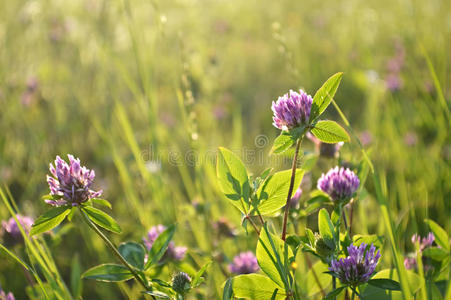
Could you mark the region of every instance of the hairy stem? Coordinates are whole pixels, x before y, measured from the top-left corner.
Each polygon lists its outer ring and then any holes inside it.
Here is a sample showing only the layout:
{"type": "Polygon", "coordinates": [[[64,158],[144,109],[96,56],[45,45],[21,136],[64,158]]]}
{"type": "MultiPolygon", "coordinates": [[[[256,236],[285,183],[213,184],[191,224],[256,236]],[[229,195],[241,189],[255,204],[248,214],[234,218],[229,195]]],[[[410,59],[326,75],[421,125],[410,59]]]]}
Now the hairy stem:
{"type": "Polygon", "coordinates": [[[89,218],[84,211],[80,208],[80,211],[83,217],[83,218],[89,227],[95,231],[106,244],[110,249],[117,257],[124,266],[128,268],[133,275],[138,281],[145,289],[146,291],[149,290],[149,289],[146,283],[139,275],[134,269],[123,257],[112,242],[102,233],[99,229],[89,218]]]}
{"type": "Polygon", "coordinates": [[[289,211],[289,203],[292,196],[292,195],[295,179],[297,162],[299,151],[303,136],[302,136],[297,140],[296,147],[296,148],[292,164],[292,170],[290,184],[288,192],[287,199],[285,207],[283,223],[282,236],[282,240],[284,240],[285,242],[286,236],[287,223],[289,211]]]}

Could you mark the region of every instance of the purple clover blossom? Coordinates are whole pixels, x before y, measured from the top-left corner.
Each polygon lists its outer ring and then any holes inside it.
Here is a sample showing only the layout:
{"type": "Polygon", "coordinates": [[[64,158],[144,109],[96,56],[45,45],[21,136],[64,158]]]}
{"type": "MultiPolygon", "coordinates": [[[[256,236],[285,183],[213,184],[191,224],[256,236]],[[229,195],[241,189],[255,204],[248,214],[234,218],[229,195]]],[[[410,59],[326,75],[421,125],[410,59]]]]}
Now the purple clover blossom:
{"type": "Polygon", "coordinates": [[[404,260],[404,265],[407,270],[415,269],[417,266],[417,261],[415,257],[406,257],[404,260]]]}
{"type": "MultiPolygon", "coordinates": [[[[3,232],[9,235],[12,239],[18,241],[23,239],[22,235],[18,225],[13,217],[12,217],[6,221],[2,221],[2,226],[3,232]]],[[[32,218],[27,216],[23,216],[18,214],[16,216],[19,222],[27,235],[31,229],[32,226],[34,222],[32,218]]]]}
{"type": "Polygon", "coordinates": [[[310,115],[313,98],[300,89],[299,93],[294,91],[290,90],[290,92],[278,98],[276,102],[272,101],[273,121],[273,125],[277,128],[284,130],[288,130],[298,126],[306,125],[308,123],[310,115]]]}
{"type": "MultiPolygon", "coordinates": [[[[418,242],[420,247],[419,250],[421,252],[430,247],[431,247],[435,240],[435,235],[431,232],[425,237],[421,238],[418,234],[414,234],[411,239],[411,240],[414,245],[418,242]]],[[[410,256],[406,257],[404,260],[404,265],[408,270],[417,268],[417,257],[415,253],[411,253],[410,256]]],[[[425,271],[429,271],[429,270],[433,269],[433,267],[430,262],[430,258],[422,256],[422,259],[423,263],[423,267],[425,271]]]]}
{"type": "MultiPolygon", "coordinates": [[[[173,241],[172,243],[172,240],[169,244],[167,249],[163,257],[163,259],[165,258],[172,259],[176,261],[180,261],[184,259],[187,249],[186,247],[176,247],[173,241]]],[[[163,225],[160,224],[155,226],[151,227],[147,234],[143,239],[144,244],[149,251],[151,249],[153,244],[160,234],[164,232],[167,228],[163,225]]]]}
{"type": "Polygon", "coordinates": [[[257,272],[259,270],[259,266],[257,260],[257,259],[254,254],[250,251],[246,252],[243,252],[234,257],[233,262],[229,265],[229,269],[231,273],[238,274],[248,274],[257,272]]]}
{"type": "Polygon", "coordinates": [[[94,170],[90,170],[85,167],[80,165],[80,160],[68,154],[69,164],[58,156],[56,158],[54,167],[51,163],[49,169],[52,176],[47,175],[47,179],[50,189],[50,195],[62,198],[55,200],[46,200],[46,203],[56,206],[70,205],[77,206],[93,198],[99,197],[102,193],[102,190],[98,191],[94,191],[89,188],[91,186],[95,177],[95,173],[94,170]]]}
{"type": "Polygon", "coordinates": [[[355,173],[348,168],[344,169],[342,166],[341,168],[337,167],[330,169],[327,173],[322,175],[317,184],[318,189],[326,193],[330,196],[333,201],[341,201],[348,200],[351,198],[358,188],[360,183],[359,179],[355,173]]]}
{"type": "Polygon", "coordinates": [[[354,287],[367,282],[373,274],[381,256],[379,250],[375,254],[376,249],[373,243],[367,251],[367,244],[363,243],[358,247],[351,244],[347,249],[350,256],[331,262],[331,267],[329,267],[329,271],[333,272],[333,276],[339,278],[342,283],[354,287]]]}
{"type": "Polygon", "coordinates": [[[0,300],[15,300],[15,299],[14,295],[10,292],[7,293],[7,294],[2,290],[0,288],[0,300]]]}
{"type": "Polygon", "coordinates": [[[435,237],[433,233],[431,232],[426,236],[428,237],[421,238],[418,234],[414,234],[411,239],[412,243],[415,244],[418,242],[420,243],[420,251],[422,251],[431,246],[435,240],[435,237]]]}

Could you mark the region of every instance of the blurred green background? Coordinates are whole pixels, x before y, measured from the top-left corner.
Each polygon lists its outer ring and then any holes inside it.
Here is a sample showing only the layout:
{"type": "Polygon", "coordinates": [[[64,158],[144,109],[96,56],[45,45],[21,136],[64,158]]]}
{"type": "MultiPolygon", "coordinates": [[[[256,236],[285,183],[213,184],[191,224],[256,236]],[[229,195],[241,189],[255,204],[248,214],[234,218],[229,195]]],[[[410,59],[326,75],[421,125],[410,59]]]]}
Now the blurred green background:
{"type": "MultiPolygon", "coordinates": [[[[383,175],[400,249],[411,251],[410,237],[414,232],[427,233],[422,219],[429,217],[451,231],[451,148],[449,103],[451,82],[449,57],[451,42],[451,2],[434,0],[326,1],[187,0],[169,1],[146,0],[82,1],[44,0],[40,1],[2,0],[0,12],[0,182],[10,190],[22,213],[36,217],[47,209],[40,196],[49,193],[45,177],[50,162],[58,155],[74,154],[88,167],[96,170],[96,188],[104,188],[104,197],[113,203],[112,214],[124,228],[123,234],[112,237],[116,243],[128,240],[139,241],[151,225],[179,223],[174,241],[189,247],[189,254],[183,266],[169,266],[161,276],[169,277],[175,269],[197,267],[213,256],[218,262],[211,267],[207,282],[198,292],[200,299],[219,298],[225,277],[220,270],[239,251],[255,249],[255,239],[247,238],[240,225],[240,215],[225,199],[218,189],[215,172],[215,151],[219,145],[240,151],[249,169],[257,173],[269,165],[287,170],[290,160],[267,159],[271,143],[279,132],[272,125],[271,102],[289,90],[302,88],[312,95],[330,75],[343,70],[344,77],[335,99],[368,152],[376,170],[383,175]],[[220,237],[212,225],[225,215],[241,234],[232,239],[220,237]]],[[[77,220],[47,240],[63,279],[69,283],[73,258],[78,255],[82,270],[113,259],[99,239],[77,220]]],[[[366,195],[359,200],[355,223],[362,233],[384,233],[372,186],[368,181],[366,195]]],[[[88,299],[115,299],[139,297],[138,287],[84,281],[83,298],[88,299]]],[[[1,253],[0,282],[4,289],[13,291],[18,299],[25,299],[25,276],[18,265],[1,253]]],[[[354,137],[341,151],[341,160],[356,166],[363,158],[354,137]]],[[[314,189],[319,175],[337,162],[320,159],[310,178],[314,189]]],[[[334,107],[330,106],[325,117],[341,121],[334,107]]],[[[0,220],[11,217],[4,205],[0,205],[0,220]]],[[[303,150],[313,154],[315,145],[306,141],[303,150]]],[[[299,226],[314,222],[314,217],[307,217],[299,226]]],[[[25,258],[23,247],[12,251],[25,258]]],[[[308,183],[303,198],[308,196],[308,183]]]]}

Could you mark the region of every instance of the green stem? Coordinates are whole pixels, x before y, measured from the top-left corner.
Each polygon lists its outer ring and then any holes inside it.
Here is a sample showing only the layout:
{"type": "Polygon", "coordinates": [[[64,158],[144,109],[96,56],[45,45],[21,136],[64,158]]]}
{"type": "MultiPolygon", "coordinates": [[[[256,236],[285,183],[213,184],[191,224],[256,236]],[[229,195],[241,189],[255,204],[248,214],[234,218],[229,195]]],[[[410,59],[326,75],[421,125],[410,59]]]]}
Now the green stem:
{"type": "MultiPolygon", "coordinates": [[[[336,288],[336,279],[333,275],[332,280],[332,290],[333,292],[336,288]]],[[[334,300],[337,298],[333,297],[334,300]]]]}
{"type": "Polygon", "coordinates": [[[286,237],[286,233],[288,216],[290,207],[290,205],[289,205],[293,190],[296,172],[296,168],[299,151],[300,147],[303,137],[303,135],[297,140],[296,147],[296,148],[292,164],[292,168],[290,184],[285,207],[283,223],[282,236],[282,240],[285,241],[286,237]]]}
{"type": "Polygon", "coordinates": [[[416,253],[417,257],[416,257],[418,269],[418,272],[422,282],[422,286],[420,290],[421,300],[431,299],[427,297],[427,287],[424,274],[424,268],[422,258],[422,254],[420,246],[419,241],[416,241],[415,245],[416,253]]]}
{"type": "Polygon", "coordinates": [[[145,289],[146,291],[150,289],[149,288],[146,283],[139,275],[134,269],[123,257],[114,245],[99,229],[89,218],[84,211],[80,208],[80,211],[83,217],[83,218],[90,228],[94,230],[106,244],[110,249],[117,257],[125,267],[127,267],[133,275],[138,281],[145,289]]]}
{"type": "Polygon", "coordinates": [[[355,293],[354,289],[352,289],[351,300],[354,300],[355,298],[355,293]]]}
{"type": "Polygon", "coordinates": [[[341,209],[342,219],[343,217],[343,223],[346,231],[349,232],[348,224],[346,216],[346,209],[347,208],[343,207],[341,209]]]}
{"type": "Polygon", "coordinates": [[[258,235],[260,235],[260,231],[253,220],[251,218],[249,215],[246,215],[245,217],[250,223],[253,227],[257,234],[258,235]]]}
{"type": "Polygon", "coordinates": [[[352,230],[353,214],[353,202],[354,204],[353,198],[350,203],[349,221],[349,231],[348,229],[349,236],[352,236],[352,230]]]}

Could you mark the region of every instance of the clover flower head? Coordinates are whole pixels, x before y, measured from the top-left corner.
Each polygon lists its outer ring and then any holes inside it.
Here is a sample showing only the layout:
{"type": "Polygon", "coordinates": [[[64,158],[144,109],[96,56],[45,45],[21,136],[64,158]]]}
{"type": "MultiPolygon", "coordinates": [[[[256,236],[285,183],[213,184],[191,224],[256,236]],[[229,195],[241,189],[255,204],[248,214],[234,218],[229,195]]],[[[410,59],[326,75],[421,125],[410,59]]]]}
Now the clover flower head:
{"type": "MultiPolygon", "coordinates": [[[[431,232],[429,232],[427,236],[422,238],[417,234],[414,234],[411,239],[411,240],[414,245],[418,242],[420,247],[420,252],[422,252],[426,249],[430,247],[431,247],[435,240],[435,235],[431,232]]],[[[410,253],[409,256],[404,259],[404,266],[408,269],[416,269],[417,267],[417,257],[416,253],[410,253]]],[[[427,271],[431,270],[434,268],[431,263],[431,261],[429,257],[424,256],[422,257],[423,267],[425,271],[427,271]]]]}
{"type": "Polygon", "coordinates": [[[14,295],[10,292],[6,293],[4,291],[0,289],[0,300],[15,300],[15,299],[14,295]]]}
{"type": "MultiPolygon", "coordinates": [[[[166,258],[171,259],[176,261],[180,261],[184,259],[185,255],[186,255],[187,249],[186,247],[176,247],[173,241],[172,243],[172,240],[169,244],[167,249],[162,259],[166,258]]],[[[160,234],[164,232],[167,228],[163,225],[159,224],[150,228],[146,235],[143,239],[144,244],[149,251],[151,249],[153,244],[160,234]]]]}
{"type": "Polygon", "coordinates": [[[250,251],[246,252],[243,252],[234,257],[233,261],[229,266],[230,272],[234,273],[235,274],[248,274],[257,272],[259,270],[259,266],[257,260],[257,259],[254,254],[250,251]]]}
{"type": "Polygon", "coordinates": [[[404,260],[404,264],[405,268],[409,270],[414,269],[417,267],[417,261],[415,257],[406,257],[404,260]]]}
{"type": "Polygon", "coordinates": [[[354,287],[367,282],[373,274],[380,258],[380,252],[375,253],[376,249],[372,243],[368,250],[366,250],[367,244],[363,243],[358,247],[351,244],[347,249],[350,256],[336,261],[332,261],[328,271],[333,272],[333,276],[337,277],[344,284],[349,285],[354,287]]]}
{"type": "Polygon", "coordinates": [[[50,189],[50,194],[58,199],[55,200],[46,200],[46,203],[55,206],[59,206],[68,205],[77,206],[93,198],[99,197],[102,193],[102,190],[98,191],[94,191],[90,189],[91,186],[95,177],[95,172],[86,168],[86,167],[80,165],[80,160],[69,154],[68,156],[69,160],[69,164],[58,156],[56,158],[54,167],[51,163],[49,169],[52,176],[47,175],[47,179],[50,189]]]}
{"type": "Polygon", "coordinates": [[[411,239],[412,243],[415,244],[418,242],[420,243],[420,250],[422,251],[431,246],[435,240],[435,237],[433,233],[431,232],[429,232],[427,236],[422,238],[417,234],[414,234],[411,239]]]}
{"type": "Polygon", "coordinates": [[[322,175],[318,181],[317,185],[318,189],[326,193],[330,196],[333,201],[340,201],[349,200],[354,194],[357,190],[359,186],[360,182],[358,177],[354,172],[347,168],[340,167],[342,168],[337,167],[330,169],[327,173],[322,175]]]}
{"type": "MultiPolygon", "coordinates": [[[[2,221],[2,228],[3,232],[13,239],[17,241],[21,241],[23,237],[22,236],[18,225],[13,217],[12,217],[6,221],[2,221]]],[[[17,213],[16,217],[19,222],[27,235],[31,229],[31,227],[33,223],[34,222],[32,218],[27,216],[23,216],[17,213]]]]}
{"type": "Polygon", "coordinates": [[[292,90],[288,91],[290,92],[278,98],[278,100],[272,102],[273,120],[273,125],[277,128],[283,130],[287,130],[291,129],[295,127],[306,125],[308,124],[313,100],[311,96],[300,90],[299,93],[292,90]]]}

